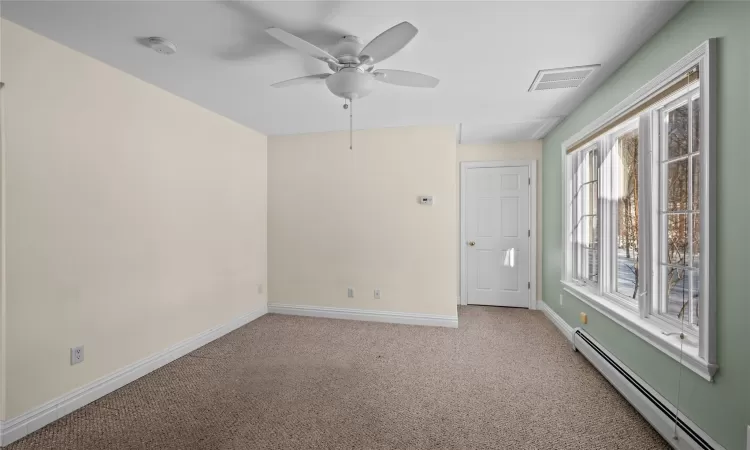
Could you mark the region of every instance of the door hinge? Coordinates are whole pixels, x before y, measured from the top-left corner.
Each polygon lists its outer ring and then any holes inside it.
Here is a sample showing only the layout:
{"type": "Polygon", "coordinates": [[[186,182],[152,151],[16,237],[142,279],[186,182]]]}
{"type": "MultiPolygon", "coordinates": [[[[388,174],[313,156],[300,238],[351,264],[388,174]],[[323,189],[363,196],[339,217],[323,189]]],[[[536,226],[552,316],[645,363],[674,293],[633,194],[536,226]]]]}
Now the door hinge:
{"type": "Polygon", "coordinates": [[[529,280],[528,285],[528,289],[532,288],[531,287],[531,284],[529,280]]]}
{"type": "Polygon", "coordinates": [[[528,185],[532,184],[531,183],[531,180],[529,176],[528,181],[528,185]]]}
{"type": "Polygon", "coordinates": [[[528,237],[530,237],[530,228],[528,231],[528,237]]]}

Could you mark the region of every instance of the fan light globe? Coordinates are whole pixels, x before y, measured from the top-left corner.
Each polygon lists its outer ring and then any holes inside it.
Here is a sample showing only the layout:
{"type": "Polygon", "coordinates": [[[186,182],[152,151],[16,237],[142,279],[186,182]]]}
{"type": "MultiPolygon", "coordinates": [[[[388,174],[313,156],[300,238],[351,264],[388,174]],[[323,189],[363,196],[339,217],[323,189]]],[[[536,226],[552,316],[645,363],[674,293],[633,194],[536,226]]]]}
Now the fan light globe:
{"type": "Polygon", "coordinates": [[[326,85],[333,94],[339,97],[347,99],[356,99],[364,97],[372,92],[374,88],[374,77],[370,74],[354,68],[346,68],[326,78],[326,85]]]}

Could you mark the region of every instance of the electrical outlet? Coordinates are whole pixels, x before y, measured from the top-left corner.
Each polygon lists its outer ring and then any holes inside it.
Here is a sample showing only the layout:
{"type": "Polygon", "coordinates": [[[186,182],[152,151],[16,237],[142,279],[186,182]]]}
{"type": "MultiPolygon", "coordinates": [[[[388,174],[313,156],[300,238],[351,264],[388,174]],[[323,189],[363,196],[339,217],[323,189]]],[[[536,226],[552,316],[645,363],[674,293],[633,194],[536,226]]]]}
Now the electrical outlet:
{"type": "Polygon", "coordinates": [[[561,293],[559,297],[559,302],[562,307],[563,305],[563,294],[561,293]]]}
{"type": "Polygon", "coordinates": [[[263,284],[258,284],[257,287],[257,292],[258,294],[262,294],[264,290],[263,289],[263,284]]]}
{"type": "Polygon", "coordinates": [[[348,288],[348,292],[347,294],[349,298],[354,298],[354,288],[350,287],[348,288]]]}
{"type": "Polygon", "coordinates": [[[589,323],[588,322],[588,318],[586,313],[582,312],[579,315],[579,319],[580,323],[585,324],[589,323]]]}
{"type": "Polygon", "coordinates": [[[418,203],[424,205],[432,206],[433,204],[433,196],[429,195],[425,195],[423,196],[419,196],[418,199],[418,203]]]}
{"type": "Polygon", "coordinates": [[[375,289],[374,292],[374,299],[380,299],[381,297],[381,293],[380,289],[375,289]]]}
{"type": "Polygon", "coordinates": [[[74,347],[70,349],[71,353],[70,354],[71,361],[71,365],[74,365],[80,363],[84,361],[84,346],[77,346],[79,347],[74,347]]]}

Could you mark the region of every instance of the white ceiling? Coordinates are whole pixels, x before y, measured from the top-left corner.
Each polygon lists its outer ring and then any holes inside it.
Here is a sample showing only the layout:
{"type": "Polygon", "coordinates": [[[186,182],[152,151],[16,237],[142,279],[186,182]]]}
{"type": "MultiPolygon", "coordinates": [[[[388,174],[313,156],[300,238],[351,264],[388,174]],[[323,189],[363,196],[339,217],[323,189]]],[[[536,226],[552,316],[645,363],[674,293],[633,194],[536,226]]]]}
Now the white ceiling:
{"type": "Polygon", "coordinates": [[[406,19],[421,31],[406,48],[377,67],[423,72],[442,79],[437,89],[412,89],[379,83],[375,92],[355,103],[355,129],[434,124],[461,124],[459,136],[464,143],[539,138],[586,97],[683,6],[684,1],[548,2],[389,1],[315,2],[138,1],[56,1],[3,1],[1,16],[270,136],[348,129],[348,113],[342,109],[343,100],[332,95],[323,84],[277,89],[268,86],[277,81],[327,71],[324,63],[300,54],[269,37],[263,30],[270,26],[278,26],[323,47],[334,43],[339,35],[354,34],[367,42],[381,32],[406,19]],[[603,66],[579,88],[527,93],[538,70],[591,64],[603,66]],[[139,37],[164,36],[179,46],[177,55],[162,56],[137,43],[139,37]]]}

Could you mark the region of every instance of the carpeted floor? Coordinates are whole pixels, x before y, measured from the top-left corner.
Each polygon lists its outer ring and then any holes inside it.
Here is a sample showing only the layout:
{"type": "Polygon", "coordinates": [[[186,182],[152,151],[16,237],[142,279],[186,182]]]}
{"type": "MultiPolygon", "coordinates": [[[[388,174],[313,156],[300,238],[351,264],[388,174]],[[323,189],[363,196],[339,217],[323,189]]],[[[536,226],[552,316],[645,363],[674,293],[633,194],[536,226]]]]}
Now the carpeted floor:
{"type": "Polygon", "coordinates": [[[9,446],[8,450],[41,449],[378,449],[668,449],[668,445],[580,354],[572,352],[567,342],[541,312],[477,306],[460,308],[459,329],[451,329],[273,315],[268,315],[140,379],[9,446]]]}

